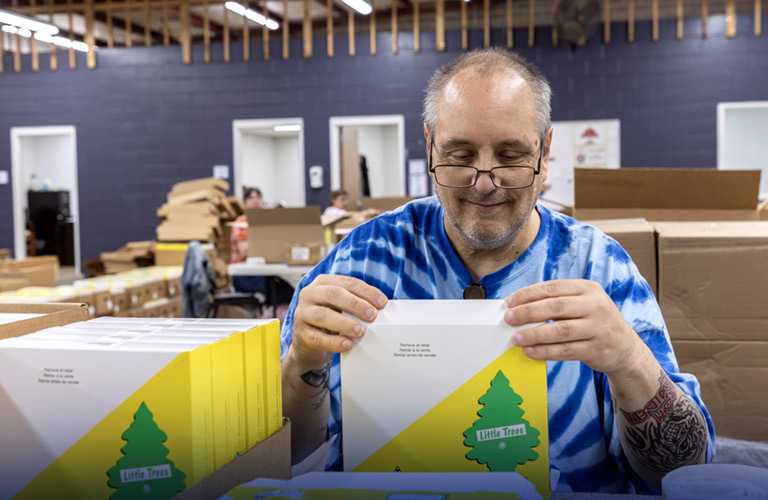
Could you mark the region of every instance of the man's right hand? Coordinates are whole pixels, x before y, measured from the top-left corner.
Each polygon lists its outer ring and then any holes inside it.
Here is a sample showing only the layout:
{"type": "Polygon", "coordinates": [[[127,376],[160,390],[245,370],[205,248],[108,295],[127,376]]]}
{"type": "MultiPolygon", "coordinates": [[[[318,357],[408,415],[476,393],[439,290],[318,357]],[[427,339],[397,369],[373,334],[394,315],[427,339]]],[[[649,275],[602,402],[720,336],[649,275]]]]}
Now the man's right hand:
{"type": "Polygon", "coordinates": [[[381,291],[359,279],[340,275],[320,275],[300,292],[297,306],[294,313],[294,323],[291,349],[297,361],[302,365],[310,367],[319,367],[329,363],[333,352],[346,352],[354,345],[351,339],[362,337],[365,333],[365,326],[351,317],[341,314],[345,312],[361,320],[370,322],[375,319],[378,311],[384,308],[387,303],[387,298],[381,291]]]}

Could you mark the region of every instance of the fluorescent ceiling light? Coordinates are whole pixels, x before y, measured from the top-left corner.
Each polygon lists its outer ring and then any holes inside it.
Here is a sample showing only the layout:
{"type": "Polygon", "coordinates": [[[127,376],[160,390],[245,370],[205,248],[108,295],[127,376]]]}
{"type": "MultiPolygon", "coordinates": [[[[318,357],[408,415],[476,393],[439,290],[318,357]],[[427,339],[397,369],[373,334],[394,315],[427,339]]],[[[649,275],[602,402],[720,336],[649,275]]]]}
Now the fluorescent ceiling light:
{"type": "Polygon", "coordinates": [[[26,38],[30,38],[32,36],[32,32],[29,29],[25,28],[20,28],[17,30],[17,34],[21,36],[26,38]]]}
{"type": "Polygon", "coordinates": [[[367,15],[371,13],[372,9],[371,5],[363,0],[342,0],[344,3],[359,13],[363,15],[367,15]]]}
{"type": "MultiPolygon", "coordinates": [[[[52,36],[39,32],[34,34],[34,38],[42,42],[56,45],[67,49],[71,48],[83,52],[88,52],[88,45],[81,41],[72,41],[67,38],[60,36],[52,36]]],[[[95,46],[93,50],[97,50],[95,46]]]]}
{"type": "Polygon", "coordinates": [[[14,26],[8,25],[3,25],[1,29],[2,29],[2,31],[13,34],[17,34],[18,29],[14,26]]]}
{"type": "Polygon", "coordinates": [[[292,124],[294,125],[278,125],[273,127],[274,132],[291,132],[300,131],[301,129],[301,125],[297,124],[292,124]]]}
{"type": "Polygon", "coordinates": [[[25,28],[30,31],[45,33],[51,35],[55,35],[59,33],[59,29],[57,27],[50,24],[39,21],[29,17],[17,14],[4,10],[0,10],[0,23],[12,25],[21,28],[25,28]]]}
{"type": "Polygon", "coordinates": [[[247,8],[238,2],[228,1],[224,4],[226,8],[239,15],[243,16],[252,21],[265,26],[271,30],[278,30],[279,25],[275,20],[268,18],[257,12],[247,8]]]}

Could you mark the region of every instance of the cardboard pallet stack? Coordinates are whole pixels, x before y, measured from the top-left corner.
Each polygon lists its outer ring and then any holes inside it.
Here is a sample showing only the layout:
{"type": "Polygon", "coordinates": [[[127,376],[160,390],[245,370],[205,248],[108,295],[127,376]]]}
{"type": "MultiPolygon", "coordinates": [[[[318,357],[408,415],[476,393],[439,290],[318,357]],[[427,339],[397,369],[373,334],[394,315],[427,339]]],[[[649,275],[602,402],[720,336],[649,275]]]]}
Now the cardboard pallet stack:
{"type": "Polygon", "coordinates": [[[72,498],[105,498],[115,493],[132,498],[152,492],[156,498],[168,498],[183,490],[185,498],[216,498],[236,485],[259,476],[288,478],[290,473],[289,424],[282,419],[279,326],[276,320],[225,320],[182,319],[168,320],[105,318],[77,323],[85,313],[79,305],[0,305],[0,337],[14,337],[0,341],[0,390],[6,397],[0,399],[0,410],[6,417],[0,430],[0,498],[42,498],[57,494],[72,498]]]}
{"type": "Polygon", "coordinates": [[[227,281],[226,265],[229,261],[230,253],[230,228],[228,224],[244,212],[242,204],[236,197],[228,197],[226,194],[230,186],[226,181],[214,178],[203,178],[176,183],[167,196],[167,202],[157,210],[157,216],[163,220],[156,230],[158,242],[162,244],[171,243],[186,243],[196,240],[202,243],[214,244],[217,258],[212,261],[218,286],[224,286],[227,281]]]}
{"type": "Polygon", "coordinates": [[[137,268],[149,265],[153,262],[152,249],[152,241],[138,241],[136,242],[129,242],[118,250],[113,252],[101,252],[100,258],[104,265],[104,271],[108,274],[112,274],[129,271],[137,268]]]}

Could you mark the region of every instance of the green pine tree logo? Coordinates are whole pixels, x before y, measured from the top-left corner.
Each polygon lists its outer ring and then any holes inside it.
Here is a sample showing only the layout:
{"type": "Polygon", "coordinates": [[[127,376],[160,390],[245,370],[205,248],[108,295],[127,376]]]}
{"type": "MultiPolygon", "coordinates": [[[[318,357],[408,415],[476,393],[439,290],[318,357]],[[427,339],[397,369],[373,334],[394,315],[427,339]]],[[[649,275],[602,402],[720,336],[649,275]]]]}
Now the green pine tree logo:
{"type": "Polygon", "coordinates": [[[463,433],[465,439],[463,444],[474,449],[466,454],[467,458],[487,465],[490,471],[504,471],[511,472],[528,461],[538,459],[538,454],[532,449],[539,445],[539,431],[531,426],[523,417],[524,412],[520,406],[523,400],[511,387],[508,380],[499,369],[486,393],[478,400],[484,406],[478,411],[479,419],[463,433]]]}
{"type": "Polygon", "coordinates": [[[117,489],[111,496],[111,500],[133,500],[137,499],[156,500],[167,500],[185,489],[185,474],[175,467],[174,463],[166,457],[169,451],[162,443],[168,438],[153,420],[153,415],[143,401],[134,416],[134,420],[128,429],[123,433],[122,438],[127,442],[121,450],[124,456],[118,460],[117,464],[108,470],[108,485],[117,489]]]}

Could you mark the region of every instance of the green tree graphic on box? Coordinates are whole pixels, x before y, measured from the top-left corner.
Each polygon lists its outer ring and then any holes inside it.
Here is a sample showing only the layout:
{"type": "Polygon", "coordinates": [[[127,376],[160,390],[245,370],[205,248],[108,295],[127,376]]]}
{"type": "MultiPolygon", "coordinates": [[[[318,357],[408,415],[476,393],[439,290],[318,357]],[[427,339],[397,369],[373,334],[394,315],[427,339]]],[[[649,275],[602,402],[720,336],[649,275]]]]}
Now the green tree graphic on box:
{"type": "Polygon", "coordinates": [[[128,442],[121,450],[124,456],[118,460],[117,464],[108,470],[108,485],[117,489],[111,496],[111,500],[133,500],[137,499],[156,500],[165,500],[173,497],[179,492],[185,489],[185,474],[176,468],[173,462],[166,457],[169,451],[162,443],[167,440],[167,436],[154,421],[153,415],[143,401],[134,416],[134,420],[121,437],[128,442]]]}
{"type": "Polygon", "coordinates": [[[466,454],[466,458],[488,466],[491,471],[515,471],[517,466],[538,458],[538,454],[532,449],[539,445],[539,431],[523,418],[524,412],[520,406],[523,400],[512,388],[500,369],[491,382],[491,386],[479,400],[483,407],[478,411],[479,419],[468,429],[463,434],[465,438],[464,445],[474,448],[466,454]]]}

